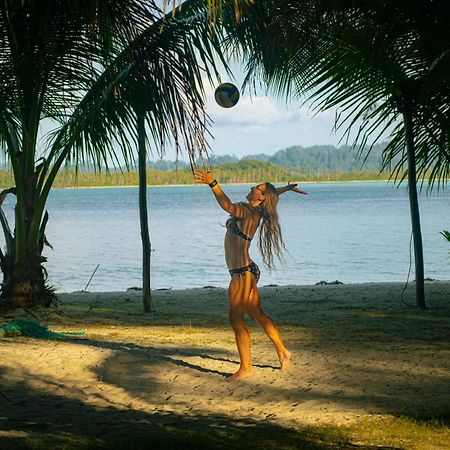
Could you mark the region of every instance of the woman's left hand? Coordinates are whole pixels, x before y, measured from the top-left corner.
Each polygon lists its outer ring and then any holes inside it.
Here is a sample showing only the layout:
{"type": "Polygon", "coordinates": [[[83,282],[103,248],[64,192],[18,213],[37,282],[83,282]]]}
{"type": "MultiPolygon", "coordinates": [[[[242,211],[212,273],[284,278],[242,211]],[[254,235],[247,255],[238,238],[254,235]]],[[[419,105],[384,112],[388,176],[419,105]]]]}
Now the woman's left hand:
{"type": "Polygon", "coordinates": [[[197,170],[194,174],[194,178],[197,183],[210,184],[214,179],[211,170],[206,171],[202,170],[197,170]]]}
{"type": "Polygon", "coordinates": [[[288,187],[289,187],[291,191],[296,192],[303,195],[308,195],[308,193],[307,192],[302,190],[298,188],[297,187],[297,183],[292,183],[288,182],[288,187]]]}

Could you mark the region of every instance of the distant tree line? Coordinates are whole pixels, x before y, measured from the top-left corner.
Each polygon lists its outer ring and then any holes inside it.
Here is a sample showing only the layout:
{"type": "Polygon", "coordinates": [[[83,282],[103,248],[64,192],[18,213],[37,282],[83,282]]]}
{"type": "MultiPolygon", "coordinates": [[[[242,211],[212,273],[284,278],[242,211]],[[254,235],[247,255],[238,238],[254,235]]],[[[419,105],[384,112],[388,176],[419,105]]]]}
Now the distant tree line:
{"type": "MultiPolygon", "coordinates": [[[[307,147],[303,147],[298,145],[277,151],[274,155],[260,154],[248,155],[240,159],[234,155],[211,155],[209,159],[209,164],[214,167],[220,165],[228,163],[236,163],[240,161],[253,160],[267,162],[273,165],[283,167],[296,168],[302,171],[312,172],[335,173],[350,173],[362,171],[367,172],[380,172],[383,167],[382,161],[384,148],[386,147],[386,143],[380,143],[373,146],[371,152],[367,155],[367,149],[359,154],[349,146],[342,146],[338,148],[330,145],[320,145],[307,147]]],[[[149,162],[149,167],[160,170],[174,170],[177,164],[179,168],[185,168],[187,164],[183,161],[176,162],[163,160],[159,160],[155,162],[149,162]]],[[[203,161],[197,161],[197,165],[202,165],[203,161]]]]}
{"type": "MultiPolygon", "coordinates": [[[[274,182],[299,181],[340,181],[385,179],[389,176],[387,172],[382,172],[382,154],[385,144],[376,144],[368,156],[364,154],[358,156],[346,146],[337,147],[331,146],[313,146],[309,147],[295,146],[280,150],[273,155],[258,154],[246,156],[240,159],[233,155],[210,156],[209,161],[196,161],[199,167],[210,164],[213,168],[216,176],[224,183],[251,183],[269,179],[274,182]]],[[[115,170],[100,173],[93,170],[91,166],[86,166],[77,171],[71,168],[61,170],[56,178],[54,186],[59,187],[118,186],[133,186],[138,184],[138,171],[115,170]]],[[[191,168],[183,160],[177,161],[158,160],[148,163],[149,168],[147,172],[148,185],[193,184],[191,168]]],[[[0,172],[0,186],[8,187],[13,185],[12,174],[5,166],[0,172]]]]}
{"type": "MultiPolygon", "coordinates": [[[[274,165],[267,162],[252,160],[242,160],[238,162],[222,164],[214,166],[214,175],[223,183],[252,183],[264,181],[270,181],[276,183],[291,181],[305,182],[310,181],[341,181],[364,180],[374,180],[386,178],[386,176],[378,172],[362,171],[349,172],[317,170],[302,170],[274,165]]],[[[83,187],[106,186],[138,186],[138,171],[123,172],[119,171],[106,172],[78,171],[70,169],[60,171],[54,183],[54,187],[83,187]]],[[[177,170],[165,170],[147,169],[147,175],[148,185],[160,185],[193,184],[192,172],[188,166],[177,170]]],[[[0,172],[0,187],[10,187],[13,182],[11,172],[4,170],[0,172]]]]}
{"type": "Polygon", "coordinates": [[[292,167],[304,170],[326,172],[341,172],[345,173],[362,171],[379,172],[383,169],[382,160],[382,152],[386,146],[383,142],[379,144],[375,144],[368,155],[366,150],[359,155],[348,146],[342,146],[338,148],[331,146],[315,146],[304,148],[300,146],[295,146],[279,151],[266,160],[274,165],[292,167]]]}
{"type": "MultiPolygon", "coordinates": [[[[307,181],[337,181],[375,179],[388,178],[388,172],[381,172],[382,166],[382,154],[385,144],[375,144],[369,155],[365,154],[358,155],[347,146],[336,147],[332,146],[312,146],[308,147],[294,146],[277,151],[274,155],[258,154],[246,156],[240,159],[234,155],[210,155],[209,160],[197,161],[197,166],[211,165],[222,182],[231,183],[243,183],[264,180],[285,181],[292,179],[307,181]]],[[[96,173],[91,166],[80,166],[78,175],[72,168],[64,170],[57,176],[55,186],[59,187],[74,186],[126,186],[138,184],[137,171],[113,170],[104,174],[96,173]]],[[[161,160],[148,161],[148,185],[192,184],[192,173],[187,163],[182,160],[176,161],[161,160]]],[[[12,186],[12,178],[9,170],[4,166],[0,173],[0,186],[7,187],[12,186]]]]}

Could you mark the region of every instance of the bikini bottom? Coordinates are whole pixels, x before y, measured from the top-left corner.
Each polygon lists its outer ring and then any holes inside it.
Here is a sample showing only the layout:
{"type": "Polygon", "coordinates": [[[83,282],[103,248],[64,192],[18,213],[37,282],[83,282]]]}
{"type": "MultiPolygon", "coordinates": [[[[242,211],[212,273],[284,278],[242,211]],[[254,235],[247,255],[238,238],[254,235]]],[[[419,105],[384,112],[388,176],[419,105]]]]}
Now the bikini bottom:
{"type": "Polygon", "coordinates": [[[247,271],[252,273],[256,280],[257,284],[260,278],[260,270],[256,263],[255,264],[252,260],[248,265],[241,268],[234,269],[230,269],[229,272],[231,277],[236,273],[242,275],[240,276],[244,276],[247,271]]]}

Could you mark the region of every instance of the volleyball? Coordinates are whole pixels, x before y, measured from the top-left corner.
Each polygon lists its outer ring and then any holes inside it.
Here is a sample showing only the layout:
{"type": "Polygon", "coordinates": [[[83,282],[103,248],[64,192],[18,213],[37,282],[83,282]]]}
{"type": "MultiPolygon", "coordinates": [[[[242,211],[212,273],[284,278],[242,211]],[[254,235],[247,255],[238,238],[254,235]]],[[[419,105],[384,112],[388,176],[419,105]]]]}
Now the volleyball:
{"type": "Polygon", "coordinates": [[[223,83],[216,88],[215,93],[215,99],[218,105],[224,108],[230,108],[234,106],[238,103],[240,96],[238,88],[234,85],[230,83],[223,83]]]}

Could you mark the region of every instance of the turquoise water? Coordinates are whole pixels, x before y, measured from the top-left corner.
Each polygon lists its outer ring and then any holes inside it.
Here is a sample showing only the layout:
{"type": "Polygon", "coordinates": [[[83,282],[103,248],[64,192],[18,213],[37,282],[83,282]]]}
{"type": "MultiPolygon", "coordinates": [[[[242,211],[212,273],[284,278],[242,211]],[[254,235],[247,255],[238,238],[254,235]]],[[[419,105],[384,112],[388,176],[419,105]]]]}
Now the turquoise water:
{"type": "MultiPolygon", "coordinates": [[[[345,283],[388,281],[406,281],[410,262],[410,219],[406,186],[398,188],[384,182],[326,183],[303,185],[310,194],[306,197],[288,192],[281,197],[279,211],[285,243],[289,252],[286,256],[286,263],[271,273],[263,267],[255,241],[251,250],[252,257],[262,268],[261,284],[313,284],[322,280],[332,281],[337,279],[345,283]]],[[[45,250],[49,280],[59,291],[83,290],[96,266],[100,265],[88,289],[92,291],[113,291],[141,285],[141,251],[137,188],[93,188],[89,189],[54,189],[47,204],[50,218],[47,228],[47,235],[54,248],[45,250]]],[[[152,246],[152,288],[186,288],[206,286],[226,287],[230,279],[224,261],[223,248],[224,224],[228,216],[216,203],[209,188],[204,186],[181,186],[177,187],[148,187],[149,218],[152,246]]],[[[428,195],[421,193],[420,200],[426,277],[438,279],[450,279],[449,243],[438,233],[444,229],[450,229],[450,188],[428,195]]],[[[223,187],[233,201],[243,201],[250,187],[245,185],[231,185],[223,187]]],[[[413,267],[410,279],[415,279],[413,267]]]]}

